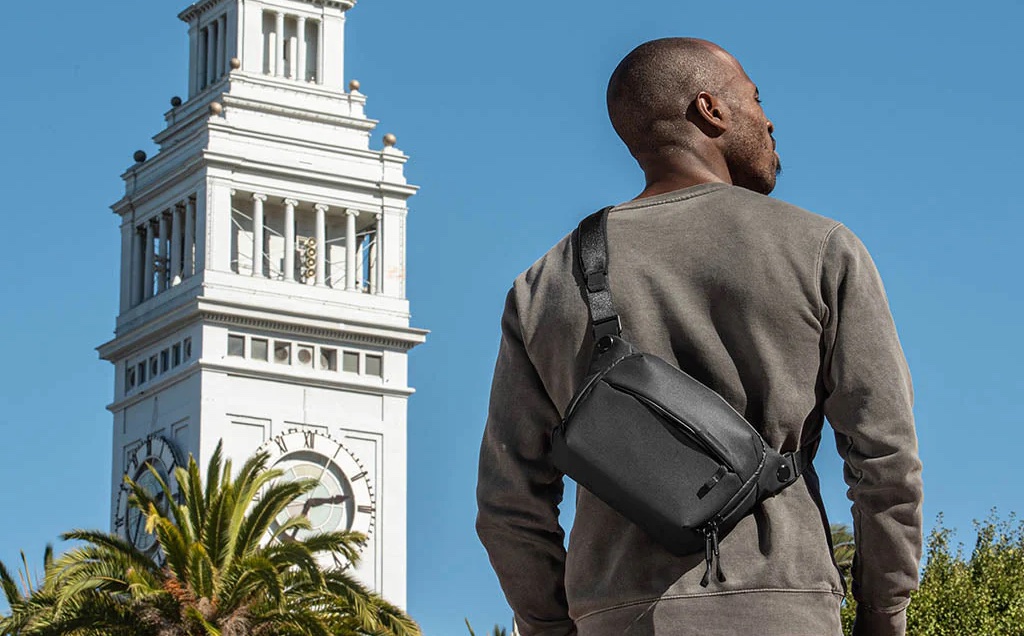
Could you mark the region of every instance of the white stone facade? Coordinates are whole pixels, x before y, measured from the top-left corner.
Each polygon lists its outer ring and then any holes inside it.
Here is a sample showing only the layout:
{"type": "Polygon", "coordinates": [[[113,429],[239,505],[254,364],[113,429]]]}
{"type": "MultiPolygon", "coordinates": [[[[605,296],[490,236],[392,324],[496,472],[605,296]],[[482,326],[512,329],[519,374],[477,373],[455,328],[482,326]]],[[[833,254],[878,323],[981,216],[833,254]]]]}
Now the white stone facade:
{"type": "Polygon", "coordinates": [[[165,114],[166,128],[154,137],[160,152],[125,171],[126,196],[112,206],[122,223],[121,301],[114,339],[99,347],[100,356],[116,365],[115,381],[111,521],[118,528],[117,497],[124,473],[149,436],[160,435],[204,464],[220,439],[236,463],[292,428],[323,433],[342,444],[361,466],[373,495],[370,541],[358,571],[363,580],[399,606],[406,607],[406,404],[411,391],[407,375],[407,351],[425,340],[427,331],[410,327],[409,304],[404,294],[407,199],[417,191],[403,177],[406,156],[392,145],[370,149],[370,133],[378,123],[364,116],[365,96],[344,84],[344,29],[346,12],[355,3],[326,0],[208,0],[192,5],[178,16],[190,26],[189,98],[165,114]]]}

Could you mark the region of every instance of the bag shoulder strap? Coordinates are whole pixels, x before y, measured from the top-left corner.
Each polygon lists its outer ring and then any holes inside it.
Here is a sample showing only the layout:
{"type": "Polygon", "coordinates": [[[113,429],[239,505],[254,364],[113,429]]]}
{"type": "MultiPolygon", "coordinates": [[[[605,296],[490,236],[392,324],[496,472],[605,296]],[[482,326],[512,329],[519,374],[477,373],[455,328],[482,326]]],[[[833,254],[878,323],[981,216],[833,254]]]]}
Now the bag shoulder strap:
{"type": "Polygon", "coordinates": [[[608,275],[607,221],[608,211],[614,206],[608,206],[588,216],[581,221],[576,232],[576,251],[580,268],[584,277],[586,301],[590,311],[593,332],[596,341],[607,335],[621,336],[621,322],[613,304],[608,275]]]}

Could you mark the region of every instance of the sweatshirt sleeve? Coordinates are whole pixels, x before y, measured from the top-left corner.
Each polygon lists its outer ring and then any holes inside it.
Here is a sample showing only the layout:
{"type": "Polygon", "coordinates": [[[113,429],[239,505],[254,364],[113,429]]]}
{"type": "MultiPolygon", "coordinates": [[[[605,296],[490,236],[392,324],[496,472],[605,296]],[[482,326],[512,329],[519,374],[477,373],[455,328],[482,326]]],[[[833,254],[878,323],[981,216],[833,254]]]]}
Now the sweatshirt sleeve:
{"type": "Polygon", "coordinates": [[[476,529],[514,615],[520,636],[567,636],[576,633],[573,621],[569,619],[564,584],[565,555],[564,532],[557,520],[563,493],[563,476],[549,460],[550,433],[560,420],[559,416],[525,350],[513,289],[508,294],[501,322],[501,341],[492,384],[488,414],[480,453],[477,492],[478,511],[476,529]]]}
{"type": "Polygon", "coordinates": [[[854,636],[902,636],[906,629],[906,613],[911,591],[917,588],[922,546],[922,478],[913,413],[913,388],[880,276],[863,243],[848,228],[837,224],[826,239],[822,255],[822,306],[824,333],[823,381],[826,391],[825,414],[835,432],[837,448],[844,461],[844,477],[851,502],[856,549],[853,567],[853,593],[858,605],[854,636]]]}

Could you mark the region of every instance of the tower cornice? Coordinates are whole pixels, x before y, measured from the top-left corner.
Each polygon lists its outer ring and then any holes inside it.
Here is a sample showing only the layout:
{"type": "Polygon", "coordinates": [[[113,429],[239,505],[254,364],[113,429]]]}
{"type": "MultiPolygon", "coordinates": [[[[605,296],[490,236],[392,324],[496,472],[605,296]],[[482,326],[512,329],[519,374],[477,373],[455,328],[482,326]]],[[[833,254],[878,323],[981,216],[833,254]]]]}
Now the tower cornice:
{"type": "MultiPolygon", "coordinates": [[[[204,0],[194,3],[179,13],[178,18],[185,22],[190,22],[197,17],[221,4],[225,0],[204,0]]],[[[294,0],[301,3],[346,11],[354,7],[356,0],[294,0]]]]}
{"type": "Polygon", "coordinates": [[[215,323],[302,335],[314,338],[376,346],[405,351],[424,342],[429,331],[412,327],[364,323],[357,320],[335,320],[299,313],[286,315],[279,312],[262,310],[223,300],[206,297],[192,297],[176,307],[161,309],[161,315],[156,321],[148,320],[96,348],[101,359],[115,361],[137,349],[151,345],[167,335],[197,322],[215,323]]]}

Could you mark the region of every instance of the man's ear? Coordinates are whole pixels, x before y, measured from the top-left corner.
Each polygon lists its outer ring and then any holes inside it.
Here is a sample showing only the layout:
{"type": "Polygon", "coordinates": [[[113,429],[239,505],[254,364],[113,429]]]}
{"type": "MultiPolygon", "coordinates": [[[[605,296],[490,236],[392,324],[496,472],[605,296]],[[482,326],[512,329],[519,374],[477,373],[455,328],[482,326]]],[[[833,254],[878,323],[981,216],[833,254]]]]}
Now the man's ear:
{"type": "Polygon", "coordinates": [[[720,99],[707,92],[703,91],[696,96],[694,104],[697,115],[699,119],[698,125],[711,136],[717,136],[725,132],[728,126],[728,114],[727,109],[720,99]]]}

